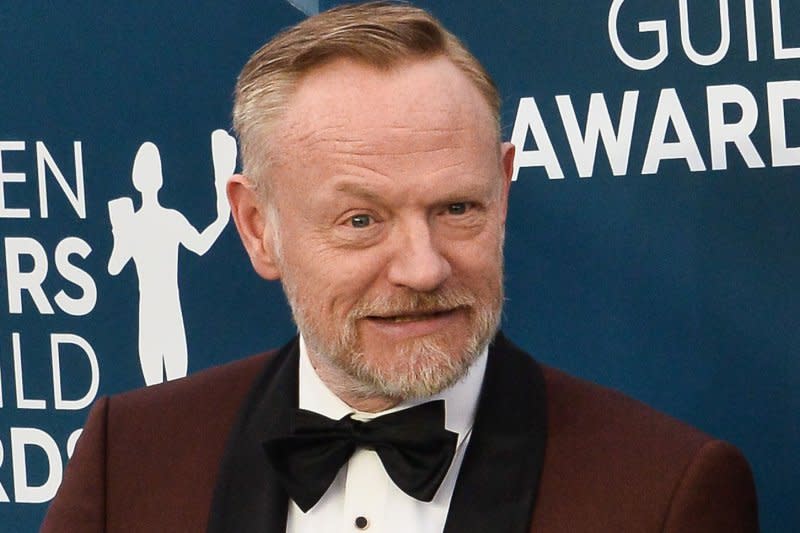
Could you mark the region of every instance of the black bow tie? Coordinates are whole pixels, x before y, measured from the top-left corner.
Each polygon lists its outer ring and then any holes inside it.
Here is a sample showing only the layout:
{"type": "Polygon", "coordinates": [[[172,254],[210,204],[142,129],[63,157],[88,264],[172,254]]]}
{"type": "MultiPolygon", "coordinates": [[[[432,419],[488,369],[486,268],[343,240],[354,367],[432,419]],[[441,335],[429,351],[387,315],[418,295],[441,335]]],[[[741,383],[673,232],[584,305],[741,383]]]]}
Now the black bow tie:
{"type": "Polygon", "coordinates": [[[363,422],[355,420],[349,415],[337,421],[309,411],[298,409],[292,413],[287,431],[278,430],[263,442],[267,456],[289,495],[304,512],[313,507],[326,491],[342,466],[346,463],[357,448],[375,449],[387,473],[399,488],[416,499],[427,502],[432,500],[447,472],[455,452],[457,434],[444,428],[444,400],[437,400],[363,422]]]}

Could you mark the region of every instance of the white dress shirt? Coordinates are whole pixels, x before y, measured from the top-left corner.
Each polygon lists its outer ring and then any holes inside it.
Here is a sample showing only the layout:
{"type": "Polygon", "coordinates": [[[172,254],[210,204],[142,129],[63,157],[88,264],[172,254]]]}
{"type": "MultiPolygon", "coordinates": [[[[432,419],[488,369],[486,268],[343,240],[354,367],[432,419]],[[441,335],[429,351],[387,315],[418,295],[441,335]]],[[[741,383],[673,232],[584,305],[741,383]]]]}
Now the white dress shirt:
{"type": "Polygon", "coordinates": [[[377,413],[358,412],[339,398],[321,381],[310,361],[304,340],[301,335],[300,344],[298,407],[337,420],[352,413],[354,419],[363,421],[433,400],[445,399],[445,428],[458,434],[456,453],[447,474],[432,502],[422,502],[409,496],[396,486],[385,471],[376,452],[359,448],[341,469],[323,497],[306,514],[290,499],[287,518],[287,533],[432,533],[439,533],[443,531],[456,480],[471,434],[476,409],[487,360],[487,350],[476,360],[467,373],[458,383],[432,397],[413,401],[405,401],[390,409],[377,413]]]}

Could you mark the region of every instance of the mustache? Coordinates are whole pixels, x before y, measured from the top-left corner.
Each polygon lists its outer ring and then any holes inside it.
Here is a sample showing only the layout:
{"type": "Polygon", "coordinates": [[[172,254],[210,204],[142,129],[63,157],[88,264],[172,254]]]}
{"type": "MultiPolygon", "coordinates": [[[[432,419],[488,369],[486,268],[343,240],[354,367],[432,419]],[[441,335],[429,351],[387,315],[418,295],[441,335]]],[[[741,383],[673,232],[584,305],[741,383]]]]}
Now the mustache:
{"type": "Polygon", "coordinates": [[[432,292],[405,291],[392,295],[374,297],[358,303],[350,312],[350,319],[355,320],[368,317],[389,317],[407,315],[440,313],[453,310],[458,308],[471,307],[476,304],[477,298],[469,291],[459,288],[445,288],[432,292]]]}

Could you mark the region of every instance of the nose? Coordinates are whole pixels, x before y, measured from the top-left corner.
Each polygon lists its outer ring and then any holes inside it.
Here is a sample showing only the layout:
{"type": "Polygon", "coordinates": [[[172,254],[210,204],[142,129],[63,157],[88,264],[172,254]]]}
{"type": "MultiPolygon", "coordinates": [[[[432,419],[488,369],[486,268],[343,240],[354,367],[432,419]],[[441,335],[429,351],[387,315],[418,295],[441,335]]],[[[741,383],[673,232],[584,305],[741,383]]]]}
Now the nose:
{"type": "Polygon", "coordinates": [[[421,292],[430,292],[440,287],[452,272],[450,263],[438,247],[428,224],[425,220],[410,224],[405,224],[402,228],[397,228],[395,237],[397,241],[387,273],[388,281],[396,286],[401,286],[421,292]]]}

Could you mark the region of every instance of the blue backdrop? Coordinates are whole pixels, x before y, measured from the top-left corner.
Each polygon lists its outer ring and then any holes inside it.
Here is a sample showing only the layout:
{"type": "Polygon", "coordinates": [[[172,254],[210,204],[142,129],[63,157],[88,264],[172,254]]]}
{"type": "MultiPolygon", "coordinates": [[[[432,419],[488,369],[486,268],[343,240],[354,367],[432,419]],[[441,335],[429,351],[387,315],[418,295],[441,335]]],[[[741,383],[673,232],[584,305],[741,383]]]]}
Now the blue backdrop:
{"type": "MultiPolygon", "coordinates": [[[[621,390],[739,446],[753,463],[764,532],[800,529],[800,457],[800,326],[800,209],[800,4],[799,0],[677,1],[618,0],[586,3],[463,0],[417,2],[432,11],[469,46],[495,77],[504,97],[504,135],[517,141],[519,174],[512,188],[507,244],[507,306],[503,324],[508,335],[544,362],[621,390]]],[[[7,0],[0,7],[0,438],[0,531],[36,531],[92,399],[145,385],[139,362],[139,272],[147,262],[163,265],[169,291],[179,290],[189,373],[283,343],[294,331],[279,285],[260,280],[252,271],[231,222],[203,256],[180,248],[177,266],[146,252],[113,277],[107,268],[115,240],[106,204],[127,197],[137,209],[142,200],[131,182],[134,156],[146,140],[158,146],[163,172],[162,206],[179,212],[199,231],[215,220],[215,195],[210,136],[213,129],[229,129],[232,88],[238,71],[252,52],[279,29],[333,3],[324,1],[194,2],[190,6],[160,2],[78,1],[57,9],[49,4],[7,0]]]]}

